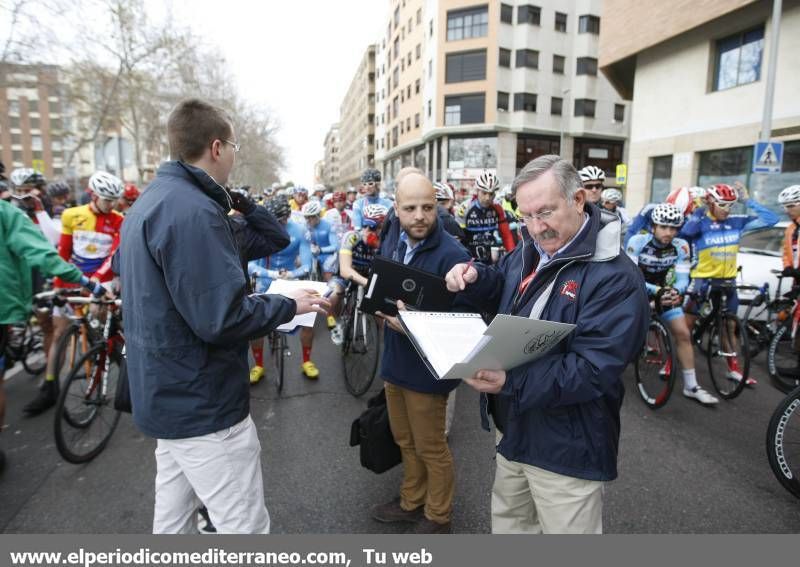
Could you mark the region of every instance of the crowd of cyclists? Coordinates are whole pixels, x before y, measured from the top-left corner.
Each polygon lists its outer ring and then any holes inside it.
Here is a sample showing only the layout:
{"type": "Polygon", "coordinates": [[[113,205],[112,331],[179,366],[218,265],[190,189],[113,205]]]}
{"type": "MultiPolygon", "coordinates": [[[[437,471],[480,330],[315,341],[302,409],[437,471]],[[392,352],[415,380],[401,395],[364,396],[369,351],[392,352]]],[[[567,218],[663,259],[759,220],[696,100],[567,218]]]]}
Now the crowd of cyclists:
{"type": "MultiPolygon", "coordinates": [[[[735,287],[724,285],[736,280],[738,244],[744,231],[776,224],[779,216],[750,197],[742,184],[676,188],[663,203],[650,203],[632,218],[624,208],[622,190],[607,186],[604,170],[590,164],[579,171],[587,201],[616,216],[624,226],[622,247],[641,270],[654,306],[672,332],[682,373],[684,395],[708,406],[719,401],[698,383],[690,332],[700,304],[708,289],[721,288],[726,296],[726,309],[733,313],[739,308],[735,287]]],[[[229,189],[235,213],[262,206],[285,230],[290,240],[282,249],[246,264],[253,292],[266,292],[274,280],[318,279],[340,290],[349,285],[365,286],[386,219],[393,214],[393,196],[382,187],[381,172],[370,167],[363,172],[359,186],[331,192],[321,184],[311,189],[274,184],[259,192],[248,186],[229,189]]],[[[115,292],[112,258],[120,240],[120,230],[125,214],[141,193],[137,187],[101,170],[91,176],[78,204],[71,200],[72,189],[60,180],[49,183],[39,171],[22,167],[0,177],[0,197],[7,207],[12,204],[66,264],[78,270],[30,260],[33,294],[49,287],[73,292],[82,288],[98,297],[115,292]]],[[[520,242],[522,226],[513,192],[490,170],[473,179],[456,186],[445,180],[433,182],[439,207],[438,217],[447,232],[463,244],[477,263],[496,264],[520,242]]],[[[35,398],[23,407],[28,415],[38,415],[55,404],[58,391],[57,361],[52,348],[73,315],[67,303],[44,315],[31,309],[29,303],[26,317],[39,316],[47,362],[43,383],[35,398]]],[[[785,232],[784,277],[800,278],[800,185],[783,190],[778,199],[792,221],[785,232]]],[[[321,372],[311,357],[314,337],[313,328],[302,328],[298,334],[302,349],[301,373],[308,379],[317,379],[321,372]]],[[[254,361],[249,377],[252,385],[265,377],[263,338],[250,344],[254,361]]],[[[336,294],[326,322],[333,343],[342,343],[342,327],[337,318],[336,294]]],[[[37,254],[31,233],[18,233],[26,242],[14,244],[21,254],[37,254]]],[[[0,343],[10,337],[11,315],[0,309],[0,343]]],[[[743,380],[742,373],[734,357],[729,362],[727,379],[743,380]]],[[[0,286],[0,303],[9,302],[14,290],[0,286]]],[[[3,419],[4,398],[0,396],[0,427],[3,419]]],[[[3,349],[0,345],[0,377],[3,371],[3,349]]]]}

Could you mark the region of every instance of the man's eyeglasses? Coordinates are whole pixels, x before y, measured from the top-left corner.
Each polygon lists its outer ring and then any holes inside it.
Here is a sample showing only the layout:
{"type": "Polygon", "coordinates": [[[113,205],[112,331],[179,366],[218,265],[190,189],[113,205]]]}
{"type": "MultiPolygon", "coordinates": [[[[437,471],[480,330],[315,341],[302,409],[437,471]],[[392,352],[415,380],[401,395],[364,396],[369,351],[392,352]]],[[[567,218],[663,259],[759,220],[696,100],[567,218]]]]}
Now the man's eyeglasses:
{"type": "Polygon", "coordinates": [[[526,214],[521,214],[520,217],[523,222],[530,222],[534,220],[544,221],[550,218],[554,214],[555,210],[545,210],[538,213],[526,214]]]}
{"type": "Polygon", "coordinates": [[[371,187],[376,185],[378,183],[374,182],[365,182],[361,184],[366,187],[371,187]]]}
{"type": "Polygon", "coordinates": [[[234,152],[234,153],[238,153],[239,152],[241,147],[240,144],[226,139],[222,140],[222,141],[229,144],[233,146],[234,152]]]}
{"type": "Polygon", "coordinates": [[[603,184],[588,184],[583,186],[585,188],[583,189],[592,190],[602,190],[605,188],[603,184]]]}

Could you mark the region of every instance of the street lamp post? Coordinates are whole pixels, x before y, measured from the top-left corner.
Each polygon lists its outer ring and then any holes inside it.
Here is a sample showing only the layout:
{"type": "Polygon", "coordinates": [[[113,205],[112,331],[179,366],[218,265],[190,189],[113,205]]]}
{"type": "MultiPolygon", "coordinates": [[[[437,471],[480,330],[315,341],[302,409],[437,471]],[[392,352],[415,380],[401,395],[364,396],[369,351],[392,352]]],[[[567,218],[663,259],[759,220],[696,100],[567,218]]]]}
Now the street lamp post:
{"type": "Polygon", "coordinates": [[[565,127],[565,119],[564,108],[566,107],[569,113],[569,105],[564,103],[568,102],[567,101],[567,96],[570,92],[570,89],[564,89],[562,92],[562,109],[560,123],[560,131],[559,152],[560,156],[561,154],[562,159],[566,159],[564,149],[565,127]]]}

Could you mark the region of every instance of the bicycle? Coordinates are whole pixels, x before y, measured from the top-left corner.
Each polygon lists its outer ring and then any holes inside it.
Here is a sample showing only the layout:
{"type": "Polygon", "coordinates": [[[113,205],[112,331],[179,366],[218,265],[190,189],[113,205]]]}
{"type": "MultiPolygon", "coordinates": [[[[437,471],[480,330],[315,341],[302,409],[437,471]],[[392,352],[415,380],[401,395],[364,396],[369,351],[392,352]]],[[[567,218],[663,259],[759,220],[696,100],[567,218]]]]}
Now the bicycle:
{"type": "MultiPolygon", "coordinates": [[[[7,325],[8,336],[5,344],[4,351],[7,366],[9,370],[16,362],[21,362],[26,372],[32,376],[36,376],[42,373],[46,366],[46,354],[44,350],[44,335],[33,310],[26,320],[20,323],[7,325]]],[[[43,300],[38,294],[35,298],[38,310],[48,310],[43,300]]]]}
{"type": "Polygon", "coordinates": [[[361,311],[359,305],[364,293],[363,288],[351,282],[344,294],[341,319],[343,330],[343,340],[341,346],[344,376],[346,389],[355,397],[359,397],[369,390],[376,374],[380,353],[380,329],[374,317],[361,311]]]}
{"type": "Polygon", "coordinates": [[[784,488],[796,497],[800,499],[800,386],[788,394],[775,410],[772,415],[768,427],[766,437],[766,448],[768,460],[774,475],[784,488]]]}
{"type": "Polygon", "coordinates": [[[734,283],[720,282],[710,286],[704,297],[695,300],[703,306],[692,330],[693,342],[699,346],[707,361],[710,375],[714,388],[721,397],[728,400],[733,399],[741,393],[747,381],[750,363],[748,335],[742,332],[743,326],[737,315],[726,312],[723,290],[727,288],[736,287],[734,283]],[[740,381],[730,377],[730,371],[735,365],[741,374],[740,381]],[[738,342],[739,350],[731,348],[738,342]]]}
{"type": "Polygon", "coordinates": [[[771,339],[767,353],[767,365],[770,378],[773,385],[782,392],[787,393],[800,386],[800,338],[797,333],[800,322],[800,290],[796,286],[785,299],[792,303],[788,308],[785,306],[776,316],[779,325],[771,339]]]}
{"type": "Polygon", "coordinates": [[[60,389],[55,411],[54,432],[57,450],[66,461],[76,464],[84,463],[93,459],[104,450],[119,421],[121,413],[113,407],[114,398],[120,378],[125,371],[124,338],[121,331],[120,300],[99,300],[82,297],[72,297],[67,300],[74,305],[94,303],[108,307],[101,337],[91,343],[86,351],[74,363],[60,389]]]}
{"type": "Polygon", "coordinates": [[[268,334],[270,353],[274,366],[274,370],[276,379],[277,391],[279,394],[283,391],[285,367],[285,357],[291,356],[288,345],[286,334],[280,331],[274,330],[268,334]]]}
{"type": "Polygon", "coordinates": [[[658,409],[664,406],[670,397],[675,384],[677,364],[671,333],[655,309],[651,309],[651,315],[644,347],[637,358],[634,365],[637,389],[641,398],[646,405],[652,409],[658,409]]]}
{"type": "Polygon", "coordinates": [[[751,286],[739,286],[738,289],[753,290],[757,292],[746,309],[743,319],[743,324],[748,335],[751,359],[757,356],[762,350],[767,352],[774,336],[791,311],[793,303],[791,296],[792,292],[786,295],[781,294],[782,283],[781,270],[770,270],[774,274],[779,275],[778,287],[774,298],[770,298],[770,288],[768,282],[759,287],[751,286]]]}

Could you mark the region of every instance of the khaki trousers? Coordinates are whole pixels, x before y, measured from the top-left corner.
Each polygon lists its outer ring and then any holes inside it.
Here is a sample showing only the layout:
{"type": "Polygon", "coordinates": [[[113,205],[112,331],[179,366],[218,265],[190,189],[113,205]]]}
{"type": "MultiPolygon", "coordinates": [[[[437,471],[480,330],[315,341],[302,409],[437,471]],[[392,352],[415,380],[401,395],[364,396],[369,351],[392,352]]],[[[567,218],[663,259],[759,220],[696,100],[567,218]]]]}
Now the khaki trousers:
{"type": "Polygon", "coordinates": [[[450,521],[454,491],[454,464],[445,435],[445,419],[447,395],[419,393],[385,382],[388,413],[393,436],[401,451],[404,470],[404,474],[400,492],[400,506],[406,510],[412,510],[424,505],[424,513],[429,520],[439,523],[446,523],[450,521]]]}
{"type": "Polygon", "coordinates": [[[497,452],[497,465],[491,500],[492,522],[492,533],[501,534],[519,533],[536,534],[602,534],[602,508],[603,482],[580,479],[555,473],[534,466],[508,460],[497,452]]]}

